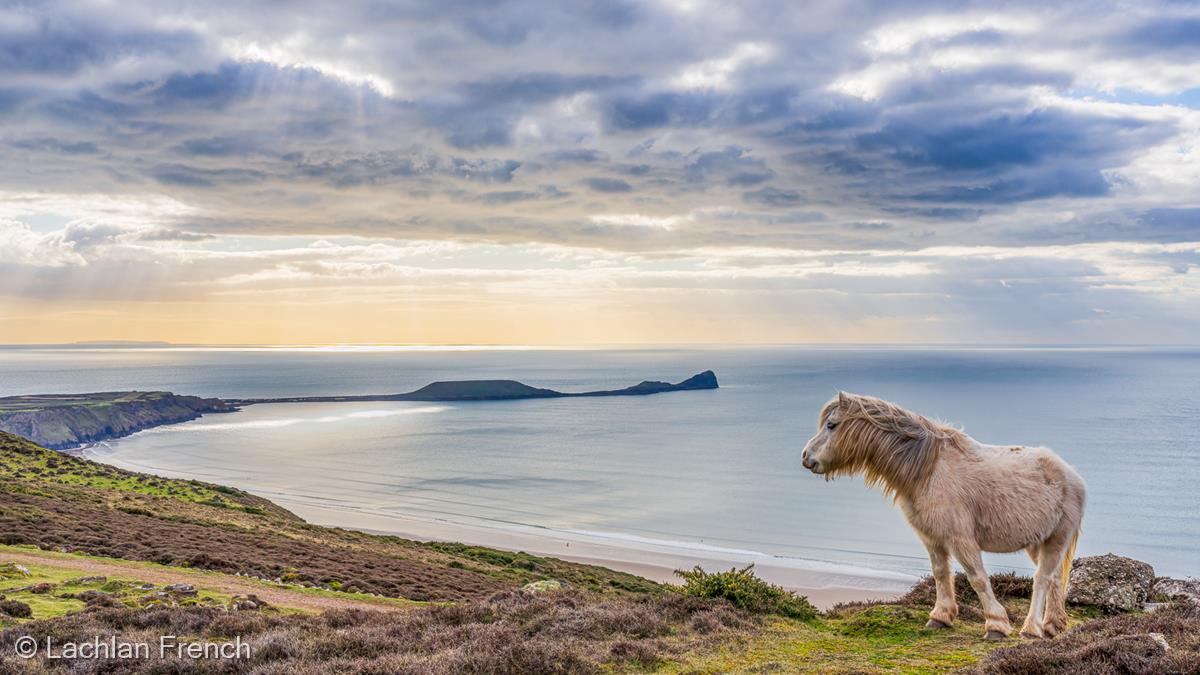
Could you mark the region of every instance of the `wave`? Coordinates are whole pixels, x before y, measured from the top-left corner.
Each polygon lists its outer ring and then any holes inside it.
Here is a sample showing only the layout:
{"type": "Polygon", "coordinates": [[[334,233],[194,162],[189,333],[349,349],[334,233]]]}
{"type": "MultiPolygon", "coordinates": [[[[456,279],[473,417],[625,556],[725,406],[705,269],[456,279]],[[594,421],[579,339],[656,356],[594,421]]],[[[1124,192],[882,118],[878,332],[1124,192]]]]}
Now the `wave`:
{"type": "Polygon", "coordinates": [[[668,550],[707,553],[723,559],[745,560],[755,562],[769,563],[774,566],[801,569],[810,571],[906,582],[910,584],[918,579],[917,575],[852,565],[844,563],[781,555],[746,549],[726,547],[691,541],[661,539],[625,533],[570,529],[555,529],[554,532],[613,543],[631,548],[651,547],[668,550]]]}
{"type": "Polygon", "coordinates": [[[204,421],[159,427],[146,430],[140,433],[159,433],[185,431],[195,432],[218,431],[237,429],[264,429],[277,428],[309,423],[327,424],[350,420],[380,418],[418,414],[430,414],[442,412],[450,408],[446,406],[419,406],[421,407],[358,411],[337,415],[314,417],[297,417],[229,422],[208,422],[204,421]]]}

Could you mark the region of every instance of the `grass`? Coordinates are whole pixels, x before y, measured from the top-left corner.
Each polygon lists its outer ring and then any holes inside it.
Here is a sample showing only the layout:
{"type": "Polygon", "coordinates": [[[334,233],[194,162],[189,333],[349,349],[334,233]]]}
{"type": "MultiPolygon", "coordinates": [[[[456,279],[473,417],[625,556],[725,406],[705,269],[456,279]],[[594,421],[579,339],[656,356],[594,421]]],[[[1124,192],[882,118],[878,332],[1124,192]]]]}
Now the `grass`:
{"type": "MultiPolygon", "coordinates": [[[[0,581],[0,595],[7,589],[44,581],[56,583],[80,577],[81,573],[68,567],[57,566],[50,562],[79,563],[97,562],[121,567],[128,570],[128,576],[110,576],[109,580],[139,581],[139,572],[151,571],[169,575],[178,575],[178,581],[193,584],[203,592],[204,584],[219,585],[232,576],[227,574],[206,570],[182,568],[150,562],[42,550],[31,546],[18,546],[0,545],[0,557],[5,553],[19,553],[26,556],[33,555],[48,561],[46,565],[31,564],[26,566],[35,575],[22,579],[12,579],[0,581]]],[[[276,583],[272,581],[248,577],[231,577],[240,584],[257,586],[262,589],[285,589],[292,593],[306,596],[350,600],[387,607],[411,607],[425,603],[395,598],[389,598],[363,593],[348,592],[301,586],[290,583],[276,583]]],[[[223,594],[213,594],[217,597],[223,594]]]]}
{"type": "MultiPolygon", "coordinates": [[[[42,620],[60,617],[85,609],[86,601],[68,595],[77,595],[90,591],[105,593],[124,606],[133,607],[142,606],[157,592],[162,590],[161,585],[146,584],[135,575],[88,580],[76,570],[51,565],[25,564],[31,575],[0,580],[0,592],[6,599],[20,601],[32,609],[32,619],[17,619],[0,614],[0,627],[10,627],[33,620],[42,620]],[[52,590],[40,593],[29,590],[14,590],[40,584],[51,584],[52,590]],[[152,588],[141,588],[148,585],[152,588]]],[[[229,603],[231,596],[198,587],[196,597],[190,601],[216,605],[229,603]]]]}
{"type": "Polygon", "coordinates": [[[212,505],[239,511],[262,513],[269,502],[232,488],[206,484],[199,481],[189,481],[161,478],[156,476],[125,471],[117,468],[48,450],[32,447],[26,452],[16,451],[16,444],[12,444],[13,451],[6,452],[0,465],[0,480],[44,482],[91,488],[131,495],[155,496],[180,501],[212,505]]]}
{"type": "Polygon", "coordinates": [[[158,401],[168,396],[168,392],[134,392],[104,392],[88,394],[66,395],[27,395],[0,398],[0,414],[22,411],[41,410],[49,408],[72,407],[83,407],[102,408],[109,407],[116,403],[126,403],[136,401],[158,401]]]}
{"type": "MultiPolygon", "coordinates": [[[[806,621],[776,617],[759,633],[740,643],[730,643],[708,653],[690,654],[662,672],[682,673],[786,672],[791,673],[943,673],[974,665],[994,649],[1021,643],[1017,637],[998,643],[983,640],[984,627],[981,621],[959,621],[952,629],[925,629],[929,606],[905,604],[858,604],[806,621]]],[[[1028,602],[1014,601],[1009,604],[1010,616],[1021,617],[1028,602]]]]}

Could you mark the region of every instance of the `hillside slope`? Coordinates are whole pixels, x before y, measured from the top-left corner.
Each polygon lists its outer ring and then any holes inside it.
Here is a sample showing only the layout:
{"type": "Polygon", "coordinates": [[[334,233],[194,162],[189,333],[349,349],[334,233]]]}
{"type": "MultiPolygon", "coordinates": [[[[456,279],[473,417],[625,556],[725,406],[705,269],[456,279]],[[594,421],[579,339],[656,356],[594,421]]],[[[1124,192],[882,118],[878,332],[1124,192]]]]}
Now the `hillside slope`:
{"type": "Polygon", "coordinates": [[[659,592],[659,585],[635,576],[598,567],[472,546],[419,542],[309,524],[267,500],[229,487],[139,474],[42,448],[24,439],[0,432],[0,542],[238,573],[335,589],[346,589],[417,600],[451,600],[483,597],[502,589],[551,578],[604,592],[659,592]]]}
{"type": "MultiPolygon", "coordinates": [[[[248,660],[205,662],[206,673],[427,673],[474,672],[524,674],[631,672],[712,673],[938,673],[967,668],[981,673],[1200,672],[1200,605],[1177,604],[1150,614],[1097,619],[1093,609],[1072,609],[1072,630],[1052,641],[983,641],[982,611],[960,577],[960,619],[950,631],[923,628],[933,593],[928,578],[898,602],[845,604],[824,615],[789,618],[737,602],[763,592],[761,583],[701,584],[700,598],[609,569],[461,544],[426,543],[312,525],[266,500],[223,486],[137,474],[47,450],[0,432],[0,673],[150,673],[194,671],[197,663],[173,656],[137,661],[22,659],[12,654],[23,637],[79,636],[153,642],[166,633],[185,641],[225,641],[238,634],[252,646],[248,660]],[[329,610],[318,616],[277,611],[272,605],[308,611],[329,610]]],[[[1028,609],[1030,579],[996,575],[992,582],[1012,618],[1028,609]]]]}

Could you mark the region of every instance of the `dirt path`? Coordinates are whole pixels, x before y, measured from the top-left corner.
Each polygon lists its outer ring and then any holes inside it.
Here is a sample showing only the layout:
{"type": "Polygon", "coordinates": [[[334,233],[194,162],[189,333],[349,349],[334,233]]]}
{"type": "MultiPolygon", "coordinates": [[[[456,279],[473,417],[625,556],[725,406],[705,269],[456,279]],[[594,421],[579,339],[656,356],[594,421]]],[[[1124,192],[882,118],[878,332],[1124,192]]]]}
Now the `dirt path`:
{"type": "Polygon", "coordinates": [[[383,598],[376,600],[363,600],[352,598],[342,598],[276,587],[263,583],[224,574],[153,566],[142,563],[98,560],[77,556],[32,552],[19,552],[0,550],[0,563],[8,562],[76,570],[83,576],[107,576],[133,579],[161,585],[176,583],[188,583],[200,588],[230,595],[254,594],[274,606],[317,612],[334,609],[365,609],[383,611],[397,611],[416,606],[402,601],[383,598]]]}

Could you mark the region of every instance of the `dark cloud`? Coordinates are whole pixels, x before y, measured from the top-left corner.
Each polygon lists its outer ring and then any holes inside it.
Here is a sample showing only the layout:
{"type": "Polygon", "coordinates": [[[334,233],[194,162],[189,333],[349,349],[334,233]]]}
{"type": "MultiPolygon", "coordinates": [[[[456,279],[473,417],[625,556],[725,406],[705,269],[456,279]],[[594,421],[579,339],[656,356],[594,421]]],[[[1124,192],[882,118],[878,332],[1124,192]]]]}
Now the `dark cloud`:
{"type": "Polygon", "coordinates": [[[503,205],[526,201],[563,199],[569,197],[571,193],[562,190],[552,185],[542,185],[536,190],[511,190],[486,192],[478,196],[478,201],[486,205],[503,205]]]}
{"type": "Polygon", "coordinates": [[[714,95],[705,93],[684,94],[676,93],[661,93],[641,98],[618,98],[611,102],[605,112],[605,119],[609,127],[618,131],[638,131],[673,125],[694,125],[710,120],[719,101],[714,95]]]}
{"type": "Polygon", "coordinates": [[[1146,126],[1145,122],[1130,118],[1095,118],[1047,110],[1036,110],[1020,116],[1001,115],[968,124],[935,125],[928,119],[891,121],[879,131],[857,136],[856,143],[861,150],[875,151],[903,164],[913,166],[931,166],[951,172],[967,170],[994,170],[1016,165],[1034,165],[1049,159],[1065,158],[1082,160],[1123,150],[1119,137],[1146,126]]]}
{"type": "Polygon", "coordinates": [[[604,154],[597,150],[584,148],[577,149],[566,149],[548,153],[545,157],[551,161],[571,163],[590,164],[598,162],[605,158],[604,154]]]}
{"type": "Polygon", "coordinates": [[[33,139],[22,139],[11,141],[10,144],[13,148],[21,150],[32,150],[56,153],[91,155],[99,152],[99,148],[94,142],[86,141],[79,141],[75,142],[52,138],[37,138],[33,139]]]}
{"type": "Polygon", "coordinates": [[[729,7],[720,12],[686,12],[664,4],[457,1],[429,4],[303,2],[287,9],[263,2],[214,10],[185,0],[166,6],[131,0],[118,13],[68,1],[22,8],[29,22],[0,30],[0,118],[0,189],[120,193],[150,190],[188,204],[208,223],[195,231],[350,233],[576,243],[620,249],[725,244],[772,246],[865,245],[874,233],[881,242],[989,242],[1042,241],[1030,221],[1068,241],[1131,237],[1139,227],[1147,240],[1183,241],[1192,230],[1177,197],[1149,195],[1158,176],[1188,175],[1159,166],[1149,179],[1133,161],[1178,137],[1178,148],[1189,148],[1188,125],[1164,109],[1097,109],[1084,97],[1096,87],[1089,63],[1115,59],[1104,73],[1139,72],[1153,79],[1155,58],[1180,82],[1192,82],[1170,68],[1195,47],[1195,17],[1180,9],[1151,6],[1127,18],[1106,9],[1006,6],[994,13],[1016,15],[1030,26],[1015,30],[974,17],[942,35],[883,45],[893,24],[917,25],[935,9],[950,26],[958,11],[919,2],[824,7],[805,12],[769,1],[729,7]],[[630,211],[706,222],[665,236],[632,228],[600,227],[588,217],[610,206],[590,192],[618,196],[630,211]],[[395,221],[369,221],[382,210],[395,221]],[[572,195],[550,184],[581,187],[572,195]]]}
{"type": "Polygon", "coordinates": [[[166,164],[153,167],[149,172],[150,176],[163,185],[196,188],[211,188],[231,184],[241,185],[263,181],[267,176],[260,171],[237,168],[203,168],[179,164],[166,164]]]}
{"type": "Polygon", "coordinates": [[[592,190],[597,192],[608,193],[624,193],[633,191],[633,186],[629,183],[623,180],[606,177],[591,177],[584,180],[584,184],[592,190]]]}
{"type": "Polygon", "coordinates": [[[31,20],[32,26],[6,30],[0,24],[0,72],[8,74],[32,74],[54,76],[72,75],[86,68],[108,65],[123,58],[171,58],[203,51],[201,41],[192,33],[186,31],[128,28],[107,25],[98,17],[60,15],[31,20]]]}
{"type": "Polygon", "coordinates": [[[182,154],[198,156],[221,157],[246,154],[257,151],[260,146],[259,140],[253,137],[225,136],[212,136],[214,137],[188,139],[176,146],[176,150],[182,154]]]}
{"type": "Polygon", "coordinates": [[[1067,168],[1026,174],[1019,177],[992,181],[980,184],[969,184],[951,185],[912,195],[914,200],[953,203],[990,204],[1004,204],[1056,197],[1098,197],[1108,195],[1112,186],[1099,170],[1091,169],[1071,169],[1067,168]]]}
{"type": "Polygon", "coordinates": [[[803,198],[797,191],[779,189],[775,187],[768,186],[760,189],[743,193],[742,197],[745,202],[755,204],[760,204],[772,207],[792,206],[803,202],[803,198]]]}
{"type": "Polygon", "coordinates": [[[1117,37],[1117,42],[1133,49],[1154,50],[1200,51],[1200,17],[1182,17],[1174,16],[1156,18],[1140,23],[1117,37]]]}
{"type": "Polygon", "coordinates": [[[463,92],[475,105],[518,104],[534,104],[548,102],[583,91],[596,92],[637,83],[638,77],[616,77],[605,75],[568,75],[544,72],[470,83],[463,87],[463,92]]]}
{"type": "Polygon", "coordinates": [[[687,181],[693,183],[705,183],[715,178],[719,179],[723,178],[725,183],[732,186],[748,186],[768,180],[773,174],[761,159],[750,156],[750,152],[747,148],[736,146],[728,146],[718,151],[695,151],[688,157],[684,167],[684,176],[687,181]]]}

